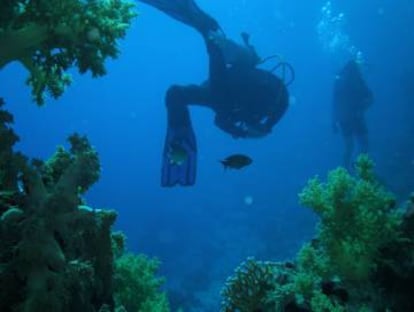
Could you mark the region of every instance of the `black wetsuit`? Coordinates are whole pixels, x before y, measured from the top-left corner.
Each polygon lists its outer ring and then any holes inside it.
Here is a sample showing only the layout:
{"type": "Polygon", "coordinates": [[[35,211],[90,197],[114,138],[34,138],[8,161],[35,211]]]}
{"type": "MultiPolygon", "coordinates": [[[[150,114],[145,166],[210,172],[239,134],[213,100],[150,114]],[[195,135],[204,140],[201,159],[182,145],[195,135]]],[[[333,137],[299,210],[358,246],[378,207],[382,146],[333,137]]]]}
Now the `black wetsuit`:
{"type": "Polygon", "coordinates": [[[336,78],[334,86],[333,99],[333,126],[335,130],[339,125],[344,140],[345,146],[343,163],[346,168],[350,169],[351,162],[354,149],[354,139],[359,143],[361,153],[368,153],[368,133],[365,118],[365,111],[371,104],[373,100],[373,96],[371,91],[367,86],[363,78],[357,63],[352,60],[346,64],[336,78]]]}
{"type": "Polygon", "coordinates": [[[245,40],[245,46],[241,46],[230,40],[226,39],[218,23],[211,17],[205,13],[191,0],[140,0],[166,13],[172,17],[196,29],[203,36],[209,56],[209,76],[207,81],[199,85],[180,86],[176,85],[171,86],[167,92],[166,99],[168,114],[168,126],[164,152],[162,175],[162,186],[172,186],[177,184],[186,185],[191,185],[195,183],[196,166],[196,142],[191,123],[188,105],[197,105],[209,107],[215,112],[215,125],[235,138],[261,137],[270,133],[272,128],[284,114],[288,105],[288,92],[282,80],[268,71],[256,68],[260,60],[252,46],[245,40]],[[171,160],[172,151],[171,146],[181,146],[187,152],[187,158],[178,164],[171,160]]]}

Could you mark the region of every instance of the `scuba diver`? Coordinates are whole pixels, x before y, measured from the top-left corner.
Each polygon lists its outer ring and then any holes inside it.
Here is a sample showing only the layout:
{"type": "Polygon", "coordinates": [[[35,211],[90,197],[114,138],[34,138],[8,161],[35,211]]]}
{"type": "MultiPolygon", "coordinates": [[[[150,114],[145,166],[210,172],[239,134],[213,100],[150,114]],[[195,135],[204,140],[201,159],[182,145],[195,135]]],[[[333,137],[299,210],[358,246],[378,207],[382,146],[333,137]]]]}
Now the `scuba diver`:
{"type": "Polygon", "coordinates": [[[367,87],[358,64],[355,60],[349,60],[341,70],[336,77],[333,93],[333,107],[332,126],[335,133],[340,129],[344,140],[345,145],[343,159],[343,164],[346,169],[351,169],[351,163],[354,150],[354,141],[358,142],[361,153],[368,153],[368,133],[364,114],[366,110],[373,102],[373,95],[371,90],[367,87]]]}
{"type": "MultiPolygon", "coordinates": [[[[140,1],[158,9],[175,19],[192,27],[200,33],[205,42],[209,58],[209,75],[208,80],[201,84],[184,86],[174,85],[169,88],[166,94],[165,100],[167,108],[168,125],[163,154],[162,174],[161,185],[165,187],[180,185],[187,186],[195,184],[197,152],[196,140],[189,113],[189,105],[207,106],[215,112],[215,125],[235,138],[257,138],[265,136],[271,132],[272,128],[281,118],[287,109],[289,97],[286,84],[283,80],[272,73],[278,66],[269,71],[255,67],[263,62],[259,57],[249,41],[249,35],[245,33],[241,34],[244,45],[240,45],[226,38],[225,34],[216,20],[202,11],[193,0],[141,0],[140,1]]],[[[293,80],[293,71],[289,64],[285,63],[289,69],[293,80]]]]}

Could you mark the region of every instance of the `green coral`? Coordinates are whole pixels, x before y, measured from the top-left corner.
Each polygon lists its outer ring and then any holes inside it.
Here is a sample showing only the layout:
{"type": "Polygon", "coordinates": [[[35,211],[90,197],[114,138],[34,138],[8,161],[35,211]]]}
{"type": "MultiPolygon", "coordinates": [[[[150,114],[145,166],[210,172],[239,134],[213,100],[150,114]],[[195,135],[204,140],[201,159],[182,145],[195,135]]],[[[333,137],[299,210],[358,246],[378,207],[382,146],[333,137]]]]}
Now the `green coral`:
{"type": "Polygon", "coordinates": [[[118,310],[122,309],[129,312],[167,312],[170,310],[168,301],[166,295],[160,289],[164,282],[163,278],[156,277],[156,273],[159,267],[159,261],[143,255],[124,254],[116,260],[115,267],[115,291],[114,296],[116,305],[118,310]]]}
{"type": "MultiPolygon", "coordinates": [[[[330,270],[328,261],[325,254],[312,246],[312,243],[305,243],[302,247],[297,256],[295,269],[291,271],[290,284],[282,286],[285,290],[289,290],[289,293],[285,292],[285,296],[293,298],[296,306],[303,307],[311,307],[311,311],[317,312],[318,311],[334,311],[336,312],[345,311],[343,307],[337,301],[335,297],[331,297],[325,294],[321,291],[322,285],[325,281],[328,281],[331,276],[329,276],[330,270]]],[[[279,285],[277,289],[281,289],[279,285]]]]}
{"type": "Polygon", "coordinates": [[[305,243],[302,247],[298,253],[297,258],[297,263],[299,270],[303,270],[318,276],[322,279],[329,277],[330,270],[329,265],[328,259],[327,259],[325,254],[320,250],[313,247],[313,245],[318,242],[314,242],[314,244],[310,243],[305,243]]]}
{"type": "Polygon", "coordinates": [[[116,312],[166,312],[170,311],[169,304],[166,294],[160,290],[166,280],[156,276],[160,263],[156,258],[150,258],[142,254],[137,255],[130,253],[125,253],[126,237],[121,231],[112,232],[112,248],[115,259],[114,282],[114,296],[116,308],[116,312]]]}
{"type": "Polygon", "coordinates": [[[359,157],[356,165],[357,173],[355,177],[350,175],[345,169],[339,168],[330,172],[326,183],[321,182],[318,178],[311,179],[299,196],[302,204],[313,209],[321,218],[318,234],[319,247],[325,254],[329,269],[345,280],[352,281],[366,281],[376,268],[380,249],[398,237],[401,220],[401,215],[393,209],[394,199],[375,179],[373,171],[373,163],[366,155],[359,157]]]}
{"type": "Polygon", "coordinates": [[[60,96],[71,81],[70,77],[66,70],[76,65],[81,74],[91,70],[93,77],[105,75],[104,61],[109,57],[116,58],[119,52],[117,45],[117,40],[123,38],[132,20],[136,15],[133,2],[121,0],[49,0],[35,1],[19,0],[17,1],[2,1],[0,8],[0,69],[12,61],[17,61],[23,64],[30,73],[27,83],[31,86],[34,99],[41,106],[44,102],[44,97],[46,90],[55,98],[60,96]]]}
{"type": "Polygon", "coordinates": [[[323,254],[314,249],[310,243],[308,243],[303,245],[297,256],[297,269],[294,275],[292,287],[296,297],[296,300],[301,303],[311,298],[314,294],[315,289],[318,289],[325,276],[328,269],[328,264],[323,254]]]}

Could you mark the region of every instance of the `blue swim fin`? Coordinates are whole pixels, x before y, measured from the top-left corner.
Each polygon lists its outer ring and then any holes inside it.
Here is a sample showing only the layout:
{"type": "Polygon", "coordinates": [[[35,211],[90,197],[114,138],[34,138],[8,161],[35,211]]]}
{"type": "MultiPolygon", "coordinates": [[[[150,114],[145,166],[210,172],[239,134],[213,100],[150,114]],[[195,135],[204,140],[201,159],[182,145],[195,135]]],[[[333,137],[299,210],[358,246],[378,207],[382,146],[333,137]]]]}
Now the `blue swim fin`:
{"type": "Polygon", "coordinates": [[[195,184],[196,177],[197,155],[197,148],[195,135],[191,126],[187,126],[183,129],[177,131],[170,127],[168,127],[167,134],[164,147],[163,156],[161,184],[162,187],[172,187],[178,185],[187,186],[191,186],[195,184]]]}

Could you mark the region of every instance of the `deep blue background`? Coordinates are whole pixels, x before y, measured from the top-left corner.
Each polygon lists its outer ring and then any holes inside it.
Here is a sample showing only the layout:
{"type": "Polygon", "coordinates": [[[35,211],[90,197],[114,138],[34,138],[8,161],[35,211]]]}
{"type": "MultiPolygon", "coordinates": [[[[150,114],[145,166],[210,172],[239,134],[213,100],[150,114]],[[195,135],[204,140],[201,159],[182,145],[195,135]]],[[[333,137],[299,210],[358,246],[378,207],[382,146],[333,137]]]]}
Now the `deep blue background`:
{"type": "MultiPolygon", "coordinates": [[[[195,187],[163,189],[159,186],[161,155],[166,125],[166,114],[163,101],[165,92],[171,84],[200,83],[207,77],[207,57],[201,37],[192,29],[147,6],[139,4],[139,16],[120,45],[121,53],[119,59],[107,63],[108,75],[99,79],[74,74],[74,83],[58,101],[48,100],[46,107],[38,108],[31,102],[29,89],[24,85],[26,73],[19,64],[10,64],[0,74],[1,95],[7,101],[7,107],[15,116],[15,129],[22,139],[17,148],[33,157],[46,158],[75,131],[86,134],[99,152],[102,165],[102,178],[87,195],[88,203],[94,207],[116,209],[119,213],[117,228],[127,233],[129,250],[159,257],[162,262],[161,273],[166,275],[173,304],[191,307],[192,311],[217,311],[220,288],[235,266],[250,255],[260,259],[277,260],[293,257],[303,241],[313,236],[316,219],[308,209],[298,206],[297,195],[310,176],[321,175],[340,164],[342,149],[341,138],[330,131],[330,104],[332,81],[343,60],[323,51],[316,29],[324,1],[294,0],[228,0],[224,1],[198,0],[199,5],[218,20],[229,37],[239,39],[240,31],[248,31],[260,55],[264,56],[279,53],[295,67],[297,78],[289,90],[295,99],[286,115],[267,138],[256,140],[234,140],[213,126],[213,112],[202,108],[192,108],[191,112],[199,147],[198,181],[195,187]],[[218,160],[234,152],[249,154],[254,160],[253,165],[242,171],[223,172],[218,160]],[[253,205],[245,205],[245,196],[253,197],[253,205]]],[[[414,90],[407,96],[402,93],[402,73],[413,70],[414,40],[414,5],[411,0],[343,0],[331,2],[335,11],[344,13],[347,21],[345,29],[353,43],[363,52],[366,59],[364,74],[375,95],[375,103],[367,114],[371,145],[371,155],[376,162],[379,176],[402,199],[413,189],[414,141],[412,137],[414,114],[414,90]]],[[[414,73],[411,84],[414,88],[414,73]]]]}

